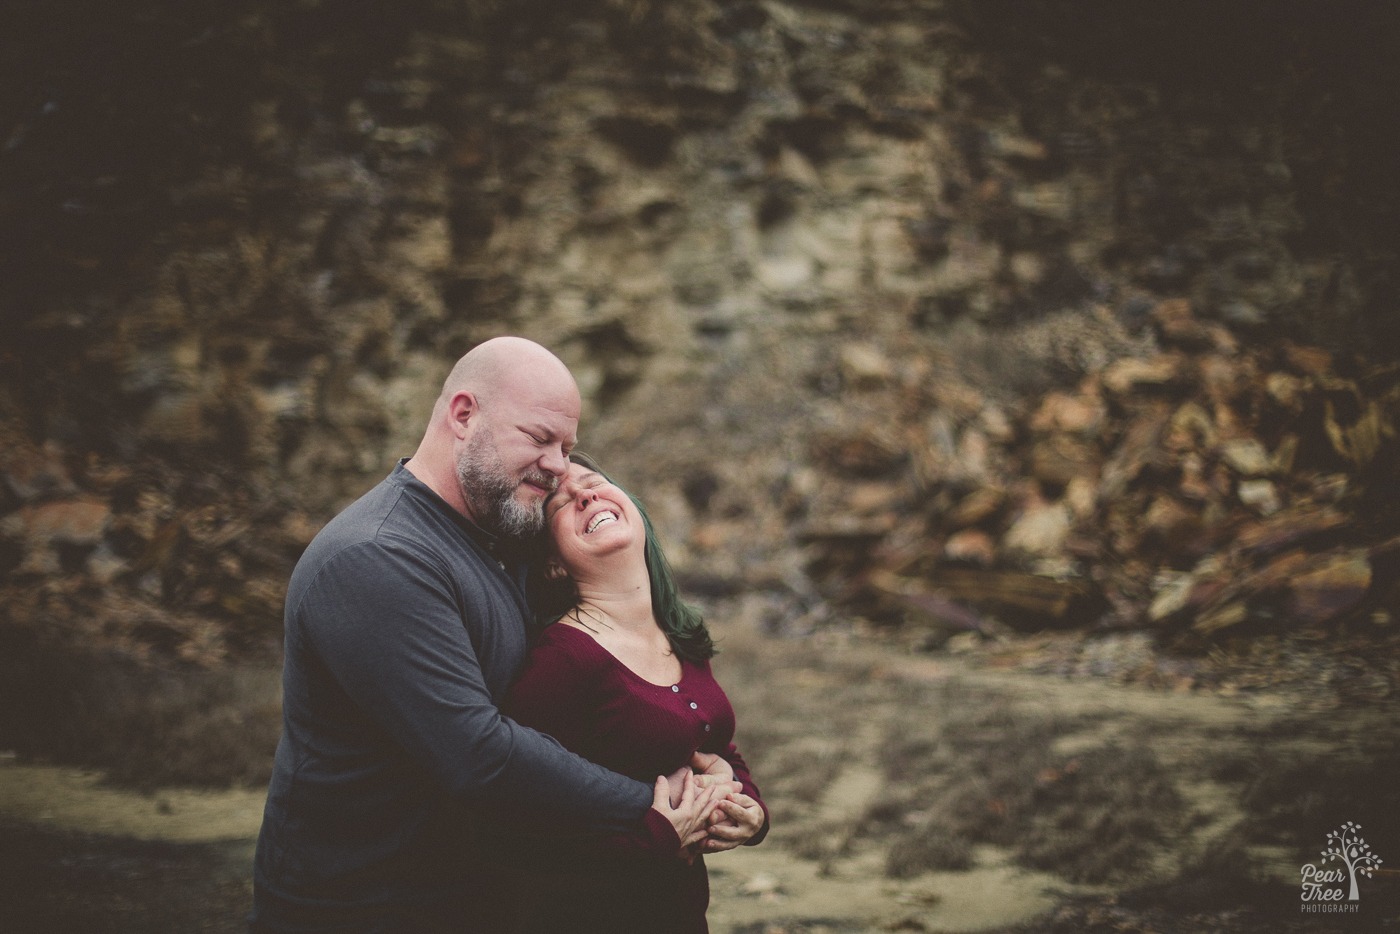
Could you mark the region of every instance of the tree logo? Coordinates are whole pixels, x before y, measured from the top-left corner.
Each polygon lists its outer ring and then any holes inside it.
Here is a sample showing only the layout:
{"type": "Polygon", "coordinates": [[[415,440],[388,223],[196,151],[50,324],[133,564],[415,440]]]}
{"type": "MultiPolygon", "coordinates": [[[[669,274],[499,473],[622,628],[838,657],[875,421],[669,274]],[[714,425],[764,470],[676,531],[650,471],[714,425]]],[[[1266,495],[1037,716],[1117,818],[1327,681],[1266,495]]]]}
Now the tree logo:
{"type": "Polygon", "coordinates": [[[1307,912],[1353,912],[1359,910],[1359,903],[1358,875],[1370,878],[1384,862],[1359,835],[1360,825],[1347,821],[1336,831],[1327,833],[1327,844],[1322,853],[1322,867],[1306,863],[1302,868],[1302,911],[1307,912]],[[1332,862],[1339,862],[1346,868],[1322,868],[1332,862]],[[1349,890],[1344,891],[1342,884],[1349,884],[1349,890]]]}

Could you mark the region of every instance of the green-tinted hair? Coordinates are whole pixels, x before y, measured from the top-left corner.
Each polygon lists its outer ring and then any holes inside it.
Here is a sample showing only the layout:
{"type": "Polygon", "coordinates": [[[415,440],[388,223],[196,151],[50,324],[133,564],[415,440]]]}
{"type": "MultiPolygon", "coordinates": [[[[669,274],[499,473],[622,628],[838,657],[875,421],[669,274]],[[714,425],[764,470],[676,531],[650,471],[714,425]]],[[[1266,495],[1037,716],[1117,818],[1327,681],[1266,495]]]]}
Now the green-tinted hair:
{"type": "MultiPolygon", "coordinates": [[[[645,533],[645,561],[648,573],[653,614],[677,656],[695,662],[708,660],[716,654],[716,648],[700,611],[682,599],[673,570],[660,545],[648,512],[638,498],[616,483],[586,454],[574,451],[570,461],[602,476],[625,493],[636,507],[641,517],[645,533]]],[[[529,579],[529,597],[537,626],[542,628],[556,621],[577,607],[578,593],[571,579],[549,581],[543,573],[547,560],[535,561],[529,579]]],[[[547,541],[540,551],[547,551],[547,541]]]]}

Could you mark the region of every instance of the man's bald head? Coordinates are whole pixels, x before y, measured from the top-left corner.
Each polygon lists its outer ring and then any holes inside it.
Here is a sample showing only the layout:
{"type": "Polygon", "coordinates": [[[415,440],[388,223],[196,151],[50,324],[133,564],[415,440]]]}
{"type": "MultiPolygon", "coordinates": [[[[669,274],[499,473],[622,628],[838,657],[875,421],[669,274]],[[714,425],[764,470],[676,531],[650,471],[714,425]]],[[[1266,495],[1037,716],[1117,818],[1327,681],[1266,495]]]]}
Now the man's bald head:
{"type": "Polygon", "coordinates": [[[537,524],[539,505],[567,470],[569,451],[574,447],[581,406],[579,388],[564,363],[538,343],[518,337],[496,337],[477,346],[459,360],[445,381],[423,439],[407,468],[461,513],[489,530],[514,535],[533,533],[537,524]]]}
{"type": "Polygon", "coordinates": [[[528,339],[511,336],[503,336],[488,340],[478,345],[458,360],[445,381],[436,405],[444,406],[456,392],[472,392],[479,400],[488,401],[500,394],[531,388],[577,397],[578,389],[571,373],[562,361],[545,347],[528,339]]]}

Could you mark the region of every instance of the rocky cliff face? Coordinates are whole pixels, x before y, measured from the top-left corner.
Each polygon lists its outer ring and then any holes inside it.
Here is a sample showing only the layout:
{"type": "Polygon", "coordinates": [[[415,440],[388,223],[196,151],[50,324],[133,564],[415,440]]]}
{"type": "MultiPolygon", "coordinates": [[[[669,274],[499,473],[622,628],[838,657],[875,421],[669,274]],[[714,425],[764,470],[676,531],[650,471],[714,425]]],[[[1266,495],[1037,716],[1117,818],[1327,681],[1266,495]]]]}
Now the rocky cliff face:
{"type": "MultiPolygon", "coordinates": [[[[899,573],[927,578],[932,560],[1098,583],[1082,623],[1106,611],[1096,552],[1065,550],[1072,528],[1098,529],[1128,491],[1103,493],[1100,468],[1122,436],[1096,426],[1049,480],[1031,464],[1042,397],[1056,391],[1125,424],[1139,414],[1122,392],[1188,401],[1212,384],[1193,366],[1101,390],[1114,363],[1209,352],[1210,365],[1294,378],[1298,412],[1222,421],[1248,393],[1203,410],[1207,475],[1230,441],[1262,439],[1270,458],[1290,435],[1326,449],[1298,466],[1362,496],[1394,461],[1397,355],[1394,161],[1377,144],[1397,86],[1384,71],[1397,20],[1382,4],[1358,4],[1344,17],[1303,4],[1169,5],[1156,12],[1095,3],[821,2],[406,3],[92,4],[20,4],[3,56],[7,71],[0,216],[5,228],[0,535],[6,626],[208,663],[275,641],[286,570],[319,524],[411,450],[446,368],[477,340],[519,332],[552,346],[573,368],[587,397],[583,444],[648,499],[692,588],[772,594],[774,624],[820,623],[829,599],[865,592],[875,546],[897,546],[899,573]],[[944,522],[952,505],[983,489],[994,504],[968,523],[944,522]],[[1052,508],[1057,527],[1008,539],[1020,518],[1052,508]],[[1342,450],[1362,422],[1374,443],[1360,461],[1342,450]],[[1281,340],[1324,348],[1289,370],[1281,340]],[[1337,379],[1354,399],[1325,416],[1337,379]]],[[[1160,564],[1182,576],[1201,555],[1152,558],[1109,597],[1121,622],[1153,602],[1160,564]]],[[[1229,473],[1217,481],[1221,523],[1248,507],[1229,473]]]]}

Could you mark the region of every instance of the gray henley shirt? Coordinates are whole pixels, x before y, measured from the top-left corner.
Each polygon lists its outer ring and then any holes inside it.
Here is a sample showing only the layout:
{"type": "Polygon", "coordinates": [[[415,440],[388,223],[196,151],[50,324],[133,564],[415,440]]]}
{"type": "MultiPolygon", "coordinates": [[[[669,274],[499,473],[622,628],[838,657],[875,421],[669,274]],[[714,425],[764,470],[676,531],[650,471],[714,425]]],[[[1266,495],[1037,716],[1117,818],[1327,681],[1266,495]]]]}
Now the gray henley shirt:
{"type": "Polygon", "coordinates": [[[603,834],[637,829],[651,803],[652,789],[571,755],[554,740],[503,717],[497,708],[527,651],[524,598],[518,585],[493,556],[494,542],[405,469],[405,458],[388,477],[332,520],[310,544],[292,574],[285,609],[284,728],[278,747],[254,864],[254,922],[272,931],[392,929],[399,910],[420,911],[451,899],[460,905],[474,879],[484,887],[491,854],[476,852],[473,813],[500,805],[557,813],[562,819],[603,834]]]}

